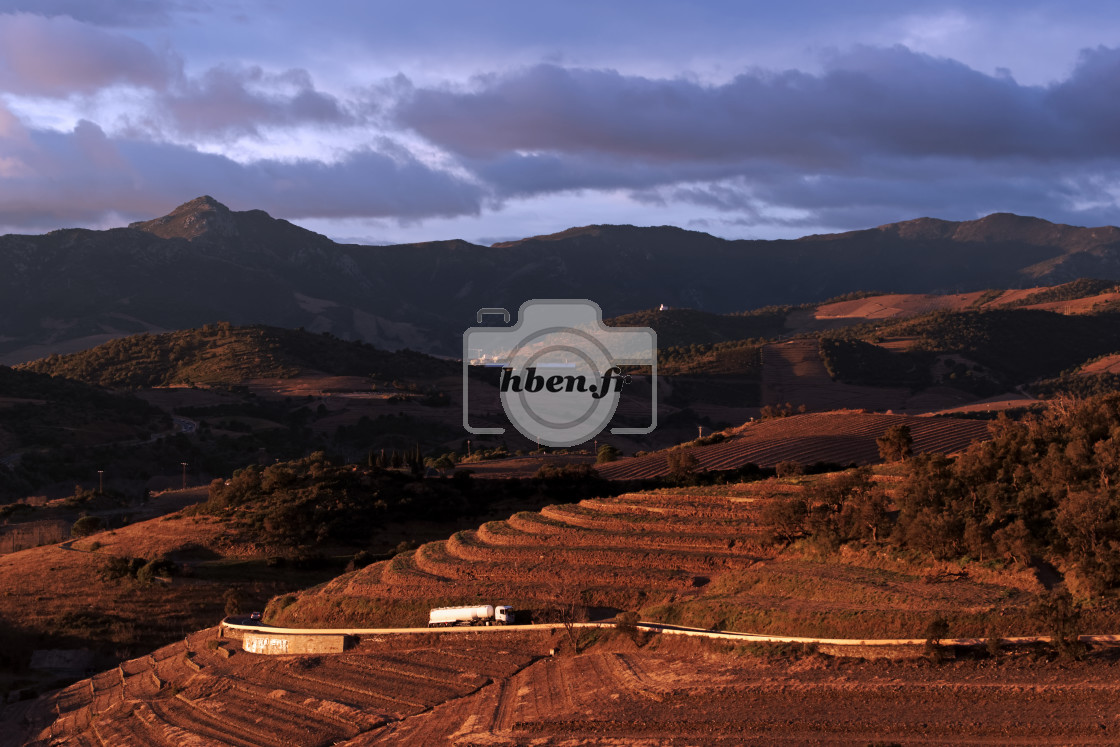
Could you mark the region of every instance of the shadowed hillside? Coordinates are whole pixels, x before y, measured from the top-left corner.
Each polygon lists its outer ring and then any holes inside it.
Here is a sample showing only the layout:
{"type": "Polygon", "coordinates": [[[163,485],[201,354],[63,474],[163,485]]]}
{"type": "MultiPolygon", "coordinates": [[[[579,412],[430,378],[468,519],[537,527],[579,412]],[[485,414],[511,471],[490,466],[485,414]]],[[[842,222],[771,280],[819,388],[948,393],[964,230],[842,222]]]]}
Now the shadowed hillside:
{"type": "Polygon", "coordinates": [[[459,373],[459,365],[410,351],[386,352],[364,343],[343,341],[332,336],[263,326],[233,327],[226,322],[200,328],[156,335],[142,334],[111,341],[90,350],[64,356],[55,355],[24,365],[24,369],[116,388],[203,384],[233,385],[260,378],[290,378],[304,373],[318,372],[341,376],[362,376],[384,379],[446,376],[459,373]]]}
{"type": "MultiPolygon", "coordinates": [[[[924,219],[848,233],[779,241],[731,241],[673,227],[591,226],[485,247],[455,240],[380,247],[343,245],[258,210],[232,211],[211,197],[200,197],[159,218],[108,231],[65,229],[38,236],[0,236],[0,360],[12,363],[85,348],[125,334],[187,328],[226,319],[235,325],[258,324],[305,328],[394,349],[404,347],[455,355],[479,307],[504,307],[513,312],[528,298],[589,298],[599,302],[608,318],[663,304],[721,314],[778,304],[815,302],[866,288],[886,288],[899,293],[959,292],[1060,283],[1087,276],[1119,280],[1120,229],[1061,226],[1036,219],[1002,214],[960,223],[924,219]]],[[[731,331],[717,331],[711,342],[731,338],[731,331]]],[[[763,330],[733,333],[749,337],[767,333],[763,330]]]]}

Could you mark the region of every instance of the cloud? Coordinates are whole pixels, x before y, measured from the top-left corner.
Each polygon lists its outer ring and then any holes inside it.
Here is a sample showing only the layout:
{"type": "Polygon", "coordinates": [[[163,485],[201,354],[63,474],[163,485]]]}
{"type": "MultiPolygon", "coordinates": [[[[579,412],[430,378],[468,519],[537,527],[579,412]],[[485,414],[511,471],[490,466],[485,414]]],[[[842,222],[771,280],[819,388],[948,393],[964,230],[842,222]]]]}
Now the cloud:
{"type": "Polygon", "coordinates": [[[177,132],[188,136],[217,134],[236,135],[256,135],[262,126],[289,126],[301,124],[334,125],[352,124],[355,120],[335,97],[317,90],[306,70],[294,69],[277,74],[265,72],[258,66],[244,68],[214,67],[195,79],[183,79],[159,95],[154,108],[158,114],[148,117],[164,122],[177,132]]]}
{"type": "Polygon", "coordinates": [[[0,16],[0,91],[32,97],[61,98],[92,94],[120,85],[131,86],[149,95],[141,109],[128,109],[122,118],[132,129],[160,139],[169,133],[183,137],[232,137],[258,134],[263,126],[342,125],[357,121],[334,96],[317,90],[308,71],[298,68],[271,73],[258,66],[216,65],[196,76],[187,75],[179,58],[169,51],[158,52],[130,36],[105,30],[62,16],[49,18],[23,13],[0,16]]]}
{"type": "Polygon", "coordinates": [[[163,88],[175,74],[176,62],[167,56],[157,54],[144,44],[127,36],[95,28],[66,17],[46,18],[28,14],[0,15],[0,89],[10,93],[38,96],[67,96],[74,93],[87,93],[118,84],[155,88],[163,88]]]}
{"type": "Polygon", "coordinates": [[[954,61],[895,48],[860,47],[826,55],[821,73],[750,70],[721,85],[546,65],[475,78],[466,88],[400,88],[396,121],[456,156],[498,194],[519,196],[567,190],[624,188],[640,201],[685,202],[712,209],[753,215],[781,206],[806,212],[806,224],[852,225],[851,216],[890,215],[902,218],[941,210],[969,216],[986,209],[1086,215],[1117,218],[1116,184],[1120,181],[1120,50],[1105,48],[1084,51],[1070,77],[1049,86],[1022,86],[1006,73],[987,75],[954,61]]]}
{"type": "Polygon", "coordinates": [[[1062,114],[1050,106],[1046,89],[1019,86],[1011,78],[987,76],[954,61],[919,55],[900,47],[884,49],[864,48],[831,57],[826,73],[751,71],[721,85],[706,85],[686,79],[652,79],[601,70],[566,69],[545,64],[507,75],[479,79],[473,92],[418,88],[398,109],[399,121],[432,141],[470,158],[493,157],[513,150],[603,154],[653,162],[706,161],[767,157],[811,167],[846,163],[868,151],[984,158],[1008,154],[1049,155],[1062,152],[1065,146],[1048,138],[1062,132],[1062,114]]]}
{"type": "Polygon", "coordinates": [[[109,214],[137,219],[154,217],[175,205],[202,194],[213,194],[237,209],[261,208],[283,217],[386,217],[401,220],[477,214],[486,195],[477,185],[428,166],[398,150],[359,148],[332,165],[311,161],[260,160],[248,164],[174,144],[108,137],[95,123],[82,120],[72,132],[30,131],[0,108],[0,225],[51,228],[61,225],[98,225],[109,214]]]}
{"type": "Polygon", "coordinates": [[[202,3],[165,0],[0,0],[0,13],[26,13],[49,17],[65,16],[79,21],[96,25],[120,27],[161,25],[169,21],[173,13],[185,10],[197,10],[204,7],[202,3]]]}

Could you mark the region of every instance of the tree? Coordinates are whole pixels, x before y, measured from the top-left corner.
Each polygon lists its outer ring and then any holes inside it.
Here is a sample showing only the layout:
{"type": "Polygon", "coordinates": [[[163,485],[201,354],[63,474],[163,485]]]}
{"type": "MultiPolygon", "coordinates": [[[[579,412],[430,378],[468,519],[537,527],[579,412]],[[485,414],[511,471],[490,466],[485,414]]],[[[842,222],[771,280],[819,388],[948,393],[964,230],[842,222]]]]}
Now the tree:
{"type": "Polygon", "coordinates": [[[227,589],[224,595],[224,612],[227,617],[240,614],[242,611],[242,607],[239,595],[233,587],[227,589]]]}
{"type": "Polygon", "coordinates": [[[788,543],[804,535],[808,508],[806,501],[802,498],[794,496],[787,498],[775,498],[765,504],[761,516],[762,522],[769,527],[770,536],[772,540],[788,543]]]}
{"type": "Polygon", "coordinates": [[[83,538],[101,531],[104,529],[104,523],[100,517],[92,516],[82,516],[73,524],[70,535],[74,538],[83,538]]]}
{"type": "Polygon", "coordinates": [[[877,441],[880,457],[885,461],[891,462],[904,460],[912,455],[913,440],[909,426],[904,424],[889,427],[877,441]]]}
{"type": "Polygon", "coordinates": [[[1062,589],[1043,594],[1031,609],[1032,616],[1050,637],[1052,645],[1062,656],[1080,658],[1084,653],[1084,646],[1079,640],[1078,630],[1081,614],[1080,607],[1073,600],[1069,592],[1062,589]]]}
{"type": "Polygon", "coordinates": [[[927,657],[935,664],[940,664],[943,658],[943,652],[941,646],[941,640],[948,635],[948,623],[944,616],[938,614],[928,622],[925,631],[926,640],[924,646],[924,651],[927,657]]]}
{"type": "Polygon", "coordinates": [[[620,450],[610,444],[604,444],[598,448],[596,463],[608,463],[617,460],[621,454],[620,450]]]}
{"type": "Polygon", "coordinates": [[[779,462],[775,466],[775,472],[777,477],[781,478],[796,477],[804,474],[804,466],[797,462],[788,460],[779,462]]]}
{"type": "Polygon", "coordinates": [[[574,653],[579,653],[580,648],[577,630],[578,624],[586,621],[588,617],[586,606],[582,602],[582,592],[559,581],[554,581],[550,586],[550,596],[553,604],[550,616],[563,626],[570,645],[574,653]]]}
{"type": "Polygon", "coordinates": [[[698,461],[692,451],[681,448],[676,448],[669,451],[667,457],[667,465],[669,470],[670,476],[676,479],[684,479],[689,477],[694,474],[699,465],[698,461]]]}
{"type": "Polygon", "coordinates": [[[638,643],[638,625],[640,618],[638,613],[633,611],[620,612],[616,617],[615,628],[629,637],[636,643],[638,643]]]}

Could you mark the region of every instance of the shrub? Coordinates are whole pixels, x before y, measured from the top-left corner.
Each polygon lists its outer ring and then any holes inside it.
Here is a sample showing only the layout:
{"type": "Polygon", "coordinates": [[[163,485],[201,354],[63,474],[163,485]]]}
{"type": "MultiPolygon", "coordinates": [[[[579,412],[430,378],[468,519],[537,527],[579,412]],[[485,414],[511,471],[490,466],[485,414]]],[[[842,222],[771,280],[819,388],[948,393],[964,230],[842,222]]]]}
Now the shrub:
{"type": "Polygon", "coordinates": [[[880,457],[885,461],[892,462],[905,460],[913,454],[913,439],[909,425],[901,424],[889,427],[877,441],[880,457]]]}
{"type": "Polygon", "coordinates": [[[694,474],[699,465],[699,463],[692,451],[681,448],[677,448],[668,452],[667,457],[667,465],[669,470],[670,476],[676,479],[684,479],[694,474]]]}
{"type": "Polygon", "coordinates": [[[796,477],[804,474],[804,468],[800,463],[792,461],[783,461],[775,464],[775,470],[776,474],[779,478],[796,477]]]}
{"type": "Polygon", "coordinates": [[[1031,613],[1032,617],[1051,638],[1051,644],[1063,657],[1078,658],[1084,655],[1085,646],[1079,641],[1078,629],[1081,615],[1080,606],[1075,603],[1068,591],[1053,591],[1041,596],[1032,608],[1031,613]]]}
{"type": "Polygon", "coordinates": [[[345,570],[348,572],[356,570],[367,566],[373,562],[375,558],[372,554],[365,550],[362,550],[355,554],[348,563],[345,570]]]}
{"type": "Polygon", "coordinates": [[[78,538],[86,537],[101,531],[105,528],[103,520],[99,517],[93,516],[81,516],[73,525],[71,529],[71,537],[78,538]]]}
{"type": "Polygon", "coordinates": [[[242,611],[242,606],[241,601],[237,592],[234,588],[228,588],[223,596],[224,604],[224,611],[226,616],[239,615],[242,611]]]}
{"type": "Polygon", "coordinates": [[[767,502],[762,511],[761,519],[769,528],[771,540],[789,543],[805,534],[805,524],[808,513],[808,506],[804,498],[794,497],[788,498],[777,498],[767,502]]]}
{"type": "Polygon", "coordinates": [[[925,631],[925,635],[924,654],[935,664],[940,664],[943,660],[943,652],[941,646],[941,640],[948,635],[948,623],[944,616],[938,615],[931,619],[927,625],[925,631]]]}
{"type": "Polygon", "coordinates": [[[638,613],[633,611],[626,611],[618,614],[616,618],[615,627],[619,632],[623,633],[629,637],[636,643],[638,642],[638,635],[639,631],[637,626],[640,619],[638,613]]]}
{"type": "Polygon", "coordinates": [[[100,570],[100,574],[103,580],[112,581],[128,578],[136,578],[141,568],[145,566],[145,560],[138,558],[129,558],[113,556],[108,558],[100,570]]]}
{"type": "Polygon", "coordinates": [[[1003,645],[1002,637],[999,632],[992,630],[988,634],[985,640],[985,647],[989,656],[996,659],[1002,653],[1003,645]]]}
{"type": "Polygon", "coordinates": [[[596,463],[607,463],[612,462],[618,459],[621,453],[617,448],[610,444],[604,444],[598,448],[596,463]]]}

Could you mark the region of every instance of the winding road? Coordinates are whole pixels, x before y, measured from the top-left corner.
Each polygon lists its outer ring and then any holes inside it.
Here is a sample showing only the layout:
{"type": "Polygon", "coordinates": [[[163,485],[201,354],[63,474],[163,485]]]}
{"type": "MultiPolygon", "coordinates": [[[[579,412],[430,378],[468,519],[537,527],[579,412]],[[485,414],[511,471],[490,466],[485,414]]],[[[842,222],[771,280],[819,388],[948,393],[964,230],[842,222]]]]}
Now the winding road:
{"type": "MultiPolygon", "coordinates": [[[[287,628],[234,621],[248,619],[244,616],[223,619],[221,628],[276,636],[293,635],[342,635],[359,636],[382,635],[448,634],[482,632],[508,632],[542,630],[555,630],[564,626],[560,623],[552,623],[504,626],[468,626],[428,628],[287,628]]],[[[638,622],[637,628],[659,633],[764,643],[788,643],[859,647],[878,646],[919,646],[925,644],[925,639],[866,639],[824,638],[757,634],[732,631],[717,631],[652,622],[638,622]]],[[[1003,644],[1049,643],[1051,636],[1018,636],[1001,638],[1003,644]]],[[[1085,643],[1120,643],[1120,635],[1110,634],[1079,635],[1078,640],[1085,643]]],[[[977,646],[986,644],[985,638],[945,638],[940,640],[941,645],[977,646]]],[[[573,627],[586,628],[615,627],[615,621],[575,622],[573,627]]]]}

